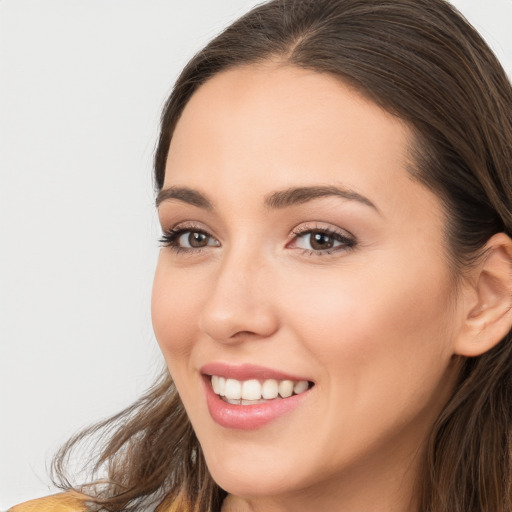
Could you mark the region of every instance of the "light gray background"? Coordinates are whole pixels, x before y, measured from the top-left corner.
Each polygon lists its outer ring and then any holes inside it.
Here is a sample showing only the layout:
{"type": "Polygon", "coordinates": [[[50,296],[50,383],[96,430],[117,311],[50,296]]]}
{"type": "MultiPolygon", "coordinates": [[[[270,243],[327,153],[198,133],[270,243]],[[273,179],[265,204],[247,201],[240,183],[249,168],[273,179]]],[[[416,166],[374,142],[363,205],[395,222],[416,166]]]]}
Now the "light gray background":
{"type": "MultiPolygon", "coordinates": [[[[178,73],[189,57],[219,30],[258,1],[247,0],[0,0],[0,509],[52,492],[44,467],[55,450],[72,432],[131,403],[149,384],[162,365],[152,332],[149,306],[152,275],[156,259],[158,231],[153,203],[151,165],[160,108],[178,73]]],[[[496,50],[510,75],[512,70],[512,0],[453,0],[496,50]]]]}

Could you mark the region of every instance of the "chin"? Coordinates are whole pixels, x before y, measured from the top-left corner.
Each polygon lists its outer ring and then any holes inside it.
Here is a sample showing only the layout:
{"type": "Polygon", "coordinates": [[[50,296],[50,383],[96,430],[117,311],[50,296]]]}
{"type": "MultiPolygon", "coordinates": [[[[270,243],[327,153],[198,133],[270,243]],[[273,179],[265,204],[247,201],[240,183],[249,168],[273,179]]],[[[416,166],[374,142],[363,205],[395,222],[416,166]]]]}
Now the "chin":
{"type": "Polygon", "coordinates": [[[230,494],[236,496],[249,498],[275,496],[285,494],[296,489],[296,487],[287,477],[285,482],[283,477],[284,473],[279,476],[265,472],[252,472],[248,469],[243,473],[234,473],[221,470],[211,473],[215,482],[223,489],[230,494]]]}
{"type": "Polygon", "coordinates": [[[217,458],[213,461],[206,459],[207,465],[213,479],[219,486],[230,494],[243,497],[274,496],[284,494],[300,487],[300,476],[292,467],[290,463],[276,463],[275,457],[270,454],[266,454],[264,462],[256,458],[248,459],[244,457],[237,460],[228,460],[224,458],[217,458]]]}

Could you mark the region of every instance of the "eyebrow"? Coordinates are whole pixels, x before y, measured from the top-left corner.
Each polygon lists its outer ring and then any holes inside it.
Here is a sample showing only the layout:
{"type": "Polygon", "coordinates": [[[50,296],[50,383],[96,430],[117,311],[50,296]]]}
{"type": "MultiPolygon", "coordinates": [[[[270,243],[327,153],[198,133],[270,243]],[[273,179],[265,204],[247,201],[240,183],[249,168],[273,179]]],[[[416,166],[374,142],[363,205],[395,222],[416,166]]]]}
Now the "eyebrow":
{"type": "Polygon", "coordinates": [[[174,186],[161,190],[158,194],[155,202],[157,207],[163,202],[169,200],[178,200],[197,207],[209,210],[213,209],[212,203],[201,193],[193,189],[185,187],[178,187],[174,186]]]}
{"type": "MultiPolygon", "coordinates": [[[[308,202],[315,199],[325,197],[340,197],[347,200],[359,202],[372,208],[379,212],[375,204],[366,197],[350,189],[330,185],[326,186],[316,186],[294,187],[272,193],[266,196],[264,203],[267,208],[272,209],[281,209],[308,202]]],[[[203,209],[212,210],[213,206],[212,202],[204,195],[199,191],[185,187],[173,186],[160,191],[156,199],[156,204],[157,208],[162,202],[169,200],[177,200],[203,209]]]]}
{"type": "Polygon", "coordinates": [[[374,209],[378,212],[379,211],[375,204],[366,197],[352,190],[335,186],[330,185],[326,186],[314,186],[290,188],[282,191],[275,192],[267,196],[265,200],[266,206],[272,209],[277,209],[286,208],[295,205],[304,203],[318,198],[334,196],[353,201],[357,201],[374,209]]]}

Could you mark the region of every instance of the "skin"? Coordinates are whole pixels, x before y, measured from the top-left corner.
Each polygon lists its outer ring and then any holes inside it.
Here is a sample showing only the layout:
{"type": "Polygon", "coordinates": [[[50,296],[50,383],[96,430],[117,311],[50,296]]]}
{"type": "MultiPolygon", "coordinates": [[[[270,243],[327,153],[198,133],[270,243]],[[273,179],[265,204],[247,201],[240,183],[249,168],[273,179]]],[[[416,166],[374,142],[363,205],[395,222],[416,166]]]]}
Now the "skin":
{"type": "Polygon", "coordinates": [[[205,455],[212,477],[230,493],[222,512],[267,511],[409,512],[416,510],[414,482],[420,470],[426,436],[453,388],[457,370],[454,345],[462,328],[460,289],[454,285],[443,237],[445,222],[440,200],[407,172],[412,135],[408,126],[333,77],[270,62],[227,71],[214,77],[194,93],[177,125],[170,147],[163,190],[183,186],[205,195],[213,207],[205,208],[180,199],[162,200],[158,209],[163,232],[178,227],[210,233],[206,247],[177,252],[175,247],[162,247],[154,281],[152,311],[155,334],[205,455]],[[315,383],[306,400],[297,408],[257,430],[244,431],[228,429],[215,424],[208,411],[199,368],[212,361],[233,364],[251,363],[306,377],[315,383]],[[335,185],[366,197],[373,207],[362,200],[329,195],[280,208],[268,208],[264,199],[278,190],[335,185]],[[296,232],[329,229],[352,239],[353,247],[337,241],[331,253],[311,249],[311,235],[296,232]]]}

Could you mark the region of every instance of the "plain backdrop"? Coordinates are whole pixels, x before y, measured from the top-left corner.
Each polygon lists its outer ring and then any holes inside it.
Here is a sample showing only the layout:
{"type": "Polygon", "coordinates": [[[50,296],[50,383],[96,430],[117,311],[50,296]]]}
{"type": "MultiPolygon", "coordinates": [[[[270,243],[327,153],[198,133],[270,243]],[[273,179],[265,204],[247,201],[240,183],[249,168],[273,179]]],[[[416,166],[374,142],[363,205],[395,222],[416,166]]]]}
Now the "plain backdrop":
{"type": "MultiPolygon", "coordinates": [[[[130,404],[150,383],[163,365],[151,329],[150,310],[151,281],[159,245],[151,173],[151,166],[160,110],[181,67],[205,42],[258,1],[247,0],[0,0],[0,510],[24,500],[53,492],[45,468],[55,450],[73,432],[130,404]]],[[[512,70],[512,0],[453,0],[493,47],[510,75],[512,70]]]]}

